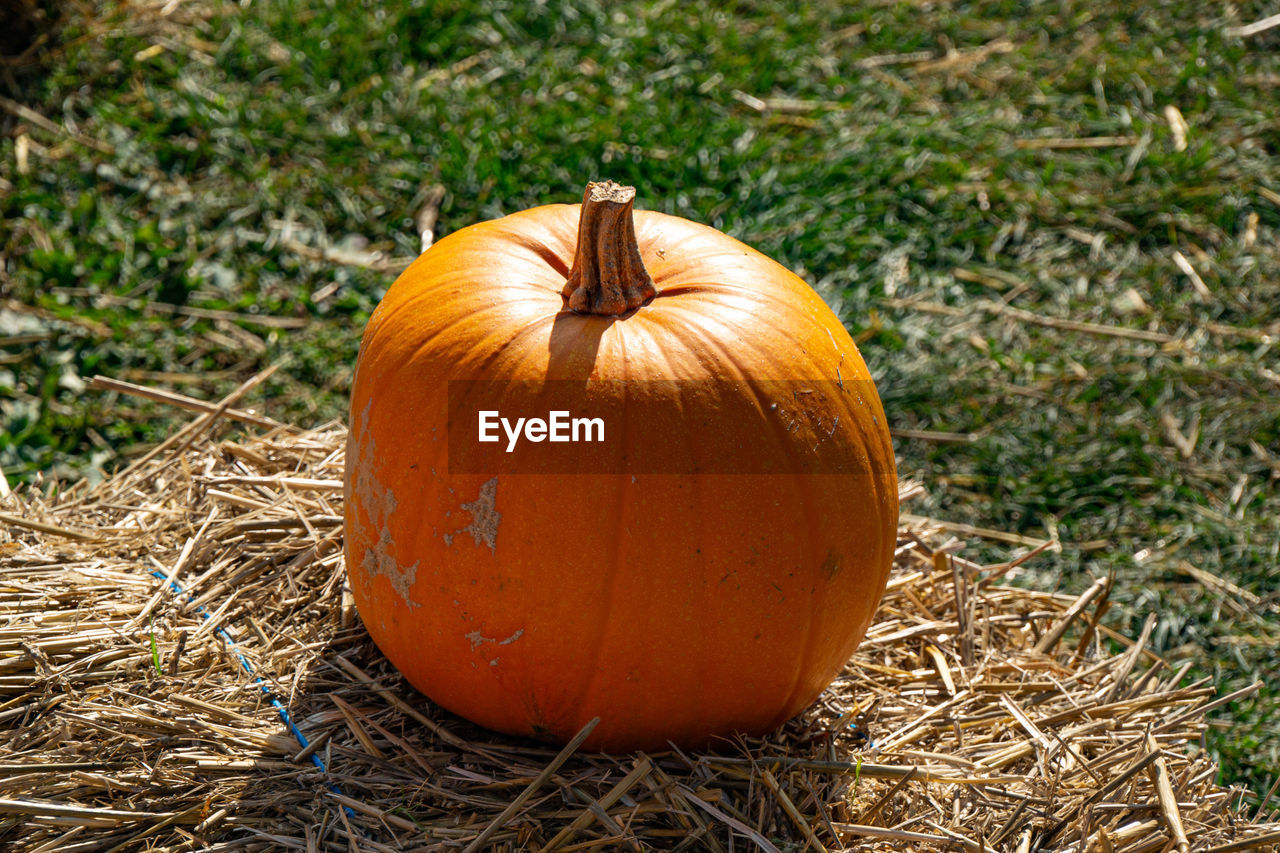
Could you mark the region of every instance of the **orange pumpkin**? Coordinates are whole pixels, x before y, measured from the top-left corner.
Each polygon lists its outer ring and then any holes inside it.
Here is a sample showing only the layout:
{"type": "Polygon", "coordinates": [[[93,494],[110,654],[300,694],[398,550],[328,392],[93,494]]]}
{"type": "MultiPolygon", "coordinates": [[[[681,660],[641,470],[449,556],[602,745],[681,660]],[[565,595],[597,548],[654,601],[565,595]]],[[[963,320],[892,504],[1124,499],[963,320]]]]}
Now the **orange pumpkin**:
{"type": "MultiPolygon", "coordinates": [[[[583,205],[549,205],[464,228],[435,244],[400,276],[371,317],[362,342],[353,390],[346,462],[346,558],[356,605],[374,641],[408,681],[445,708],[495,730],[563,742],[599,715],[586,747],[614,751],[705,745],[720,735],[769,732],[813,701],[840,671],[866,632],[884,588],[896,540],[897,488],[893,453],[880,402],[857,348],[837,318],[805,282],[766,256],[711,228],[656,212],[632,212],[634,190],[607,182],[589,184],[583,205]],[[451,391],[462,381],[512,383],[501,404],[523,417],[553,385],[575,405],[602,407],[612,443],[603,467],[564,470],[565,452],[588,460],[594,448],[526,442],[518,449],[526,468],[467,467],[458,462],[465,433],[450,429],[451,391]],[[560,462],[540,468],[537,460],[554,450],[560,462]]],[[[497,444],[486,465],[504,463],[497,444]]]]}

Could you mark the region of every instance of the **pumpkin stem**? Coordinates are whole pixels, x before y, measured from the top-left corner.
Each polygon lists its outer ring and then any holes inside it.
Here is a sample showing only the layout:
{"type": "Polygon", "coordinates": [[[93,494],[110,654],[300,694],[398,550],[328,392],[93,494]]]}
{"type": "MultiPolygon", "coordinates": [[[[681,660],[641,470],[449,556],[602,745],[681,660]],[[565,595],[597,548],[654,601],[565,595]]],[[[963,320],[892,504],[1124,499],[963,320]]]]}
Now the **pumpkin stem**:
{"type": "Polygon", "coordinates": [[[632,207],[636,193],[635,188],[608,181],[588,183],[582,204],[576,251],[572,267],[562,293],[574,313],[616,316],[641,306],[656,294],[656,288],[642,261],[633,224],[632,207]]]}

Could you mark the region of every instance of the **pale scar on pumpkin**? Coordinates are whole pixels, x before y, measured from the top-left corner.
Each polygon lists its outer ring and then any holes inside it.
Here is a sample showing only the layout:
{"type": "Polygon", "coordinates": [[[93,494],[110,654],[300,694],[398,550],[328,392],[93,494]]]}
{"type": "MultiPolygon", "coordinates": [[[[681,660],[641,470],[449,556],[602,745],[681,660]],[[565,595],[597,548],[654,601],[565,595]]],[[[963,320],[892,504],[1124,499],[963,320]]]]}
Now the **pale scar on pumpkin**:
{"type": "Polygon", "coordinates": [[[368,514],[371,524],[380,531],[379,539],[370,546],[363,556],[362,567],[371,579],[378,574],[386,577],[394,589],[410,607],[420,607],[411,599],[410,591],[415,581],[420,561],[408,567],[401,566],[390,553],[394,545],[388,526],[391,515],[395,512],[398,502],[393,492],[381,483],[374,472],[376,456],[374,441],[366,439],[371,400],[360,414],[356,445],[358,450],[354,491],[368,514]]]}
{"type": "Polygon", "coordinates": [[[518,640],[524,634],[524,629],[519,629],[510,636],[501,640],[495,638],[485,637],[479,629],[464,635],[465,639],[469,640],[473,651],[485,643],[495,643],[500,646],[506,646],[511,644],[518,640]]]}
{"type": "Polygon", "coordinates": [[[497,476],[495,476],[483,484],[475,501],[462,503],[461,508],[471,513],[472,517],[471,523],[464,527],[444,535],[446,545],[451,546],[454,538],[459,532],[469,533],[477,545],[487,545],[491,551],[496,551],[496,541],[501,515],[496,509],[497,476]]]}

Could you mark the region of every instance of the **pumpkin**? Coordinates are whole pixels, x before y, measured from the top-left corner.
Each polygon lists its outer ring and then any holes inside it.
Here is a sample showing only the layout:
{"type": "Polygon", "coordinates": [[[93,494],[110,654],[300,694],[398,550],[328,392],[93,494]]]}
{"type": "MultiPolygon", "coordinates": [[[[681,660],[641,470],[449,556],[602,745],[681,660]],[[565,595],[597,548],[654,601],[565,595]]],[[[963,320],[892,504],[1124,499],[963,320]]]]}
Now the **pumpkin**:
{"type": "Polygon", "coordinates": [[[887,579],[896,540],[897,486],[893,452],[880,401],[856,346],[836,316],[802,279],[759,252],[709,227],[657,212],[633,211],[634,189],[606,182],[589,184],[582,204],[541,206],[461,229],[430,247],[394,283],[367,322],[353,383],[345,478],[346,565],[357,608],[374,642],[410,683],[443,708],[497,731],[563,742],[599,715],[586,747],[609,751],[707,745],[719,736],[768,733],[811,703],[841,671],[871,622],[887,579]],[[566,470],[573,458],[592,459],[592,446],[525,442],[507,457],[503,438],[481,462],[461,464],[462,445],[475,429],[451,424],[451,392],[469,382],[509,384],[490,404],[529,416],[552,387],[569,406],[605,411],[611,446],[598,466],[566,470]],[[538,460],[555,451],[559,462],[539,467],[538,460]],[[528,465],[501,468],[517,455],[528,465]]]}

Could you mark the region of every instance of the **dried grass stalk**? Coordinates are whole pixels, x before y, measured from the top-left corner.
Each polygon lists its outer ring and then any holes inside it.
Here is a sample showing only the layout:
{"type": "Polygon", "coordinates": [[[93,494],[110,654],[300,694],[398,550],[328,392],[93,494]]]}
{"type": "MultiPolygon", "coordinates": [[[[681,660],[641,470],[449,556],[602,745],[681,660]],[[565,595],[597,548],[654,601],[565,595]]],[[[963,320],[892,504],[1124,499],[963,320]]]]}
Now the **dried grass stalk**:
{"type": "Polygon", "coordinates": [[[1110,585],[1102,580],[1078,598],[998,584],[1016,565],[976,567],[926,528],[904,528],[878,621],[848,668],[814,706],[768,738],[728,740],[708,753],[607,756],[555,750],[483,731],[432,706],[388,666],[351,612],[340,547],[343,428],[335,424],[308,431],[285,427],[221,442],[213,414],[240,415],[229,399],[210,407],[166,449],[92,491],[80,487],[59,500],[22,487],[3,499],[0,540],[0,846],[16,851],[297,849],[306,851],[515,849],[882,850],[1248,850],[1280,842],[1280,826],[1252,822],[1233,792],[1215,786],[1213,764],[1196,750],[1208,710],[1249,692],[1214,699],[1210,686],[1181,684],[1185,668],[1162,680],[1143,639],[1112,656],[1098,621],[1110,585]]]}

